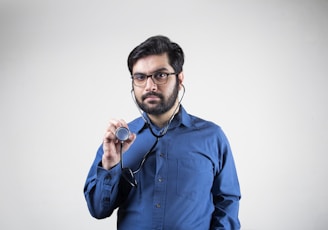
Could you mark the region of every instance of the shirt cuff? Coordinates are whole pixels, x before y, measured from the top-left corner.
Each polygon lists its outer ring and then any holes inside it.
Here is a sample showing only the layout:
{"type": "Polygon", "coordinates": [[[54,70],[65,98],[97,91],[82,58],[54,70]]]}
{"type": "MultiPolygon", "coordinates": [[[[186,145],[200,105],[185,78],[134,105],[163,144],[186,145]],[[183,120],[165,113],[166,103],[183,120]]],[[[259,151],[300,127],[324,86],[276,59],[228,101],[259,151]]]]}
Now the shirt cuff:
{"type": "Polygon", "coordinates": [[[104,169],[101,165],[101,160],[97,168],[97,178],[102,179],[109,181],[118,181],[120,177],[121,173],[121,169],[120,164],[115,165],[115,166],[108,170],[104,169]]]}

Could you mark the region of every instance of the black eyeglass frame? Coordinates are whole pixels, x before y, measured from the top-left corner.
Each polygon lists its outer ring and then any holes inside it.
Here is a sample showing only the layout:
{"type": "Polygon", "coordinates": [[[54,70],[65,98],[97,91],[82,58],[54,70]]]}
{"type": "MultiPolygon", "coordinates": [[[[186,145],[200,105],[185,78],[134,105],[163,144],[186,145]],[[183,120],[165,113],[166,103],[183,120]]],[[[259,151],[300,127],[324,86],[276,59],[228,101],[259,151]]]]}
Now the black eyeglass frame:
{"type": "Polygon", "coordinates": [[[146,85],[147,79],[150,77],[152,79],[153,83],[157,85],[161,85],[166,84],[169,76],[174,75],[178,75],[174,72],[172,73],[160,72],[161,71],[150,74],[149,75],[138,73],[131,76],[132,81],[135,86],[142,87],[146,85]],[[141,83],[140,84],[136,83],[136,79],[138,79],[139,78],[143,78],[141,83]],[[164,73],[165,77],[161,76],[161,77],[158,76],[163,75],[164,73]],[[160,81],[163,80],[163,82],[160,81]],[[138,75],[140,76],[135,76],[138,75]]]}

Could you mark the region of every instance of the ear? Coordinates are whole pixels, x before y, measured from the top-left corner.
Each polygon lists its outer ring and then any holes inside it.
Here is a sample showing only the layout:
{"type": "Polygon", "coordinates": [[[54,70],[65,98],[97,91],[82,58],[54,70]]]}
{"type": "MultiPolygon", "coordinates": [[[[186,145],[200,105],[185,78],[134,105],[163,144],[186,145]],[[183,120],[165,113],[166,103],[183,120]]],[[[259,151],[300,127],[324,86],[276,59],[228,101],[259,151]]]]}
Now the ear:
{"type": "Polygon", "coordinates": [[[179,86],[179,91],[182,87],[183,82],[184,78],[184,74],[183,71],[181,72],[180,72],[178,76],[179,86]]]}

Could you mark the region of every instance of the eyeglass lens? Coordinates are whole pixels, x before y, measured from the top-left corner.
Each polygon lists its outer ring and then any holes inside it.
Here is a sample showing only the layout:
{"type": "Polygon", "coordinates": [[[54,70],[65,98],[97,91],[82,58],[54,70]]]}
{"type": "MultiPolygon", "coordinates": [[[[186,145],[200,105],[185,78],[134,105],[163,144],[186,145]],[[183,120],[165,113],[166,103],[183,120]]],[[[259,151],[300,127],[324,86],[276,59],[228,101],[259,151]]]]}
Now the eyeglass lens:
{"type": "Polygon", "coordinates": [[[155,84],[164,84],[166,83],[169,76],[174,74],[176,73],[155,72],[157,73],[155,73],[150,75],[140,74],[136,74],[132,76],[133,81],[135,85],[141,86],[145,84],[146,83],[148,78],[150,77],[155,84]]]}

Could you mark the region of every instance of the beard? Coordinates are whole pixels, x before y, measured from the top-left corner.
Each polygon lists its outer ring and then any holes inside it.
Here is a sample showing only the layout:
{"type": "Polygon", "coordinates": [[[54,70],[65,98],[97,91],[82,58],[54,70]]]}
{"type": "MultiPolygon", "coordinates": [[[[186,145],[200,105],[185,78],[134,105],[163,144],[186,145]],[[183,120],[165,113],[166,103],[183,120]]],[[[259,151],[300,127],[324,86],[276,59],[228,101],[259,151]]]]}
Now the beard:
{"type": "Polygon", "coordinates": [[[163,95],[155,92],[150,92],[142,96],[141,101],[137,100],[136,101],[141,110],[143,110],[145,113],[153,115],[160,115],[170,110],[174,105],[178,96],[179,92],[179,84],[177,80],[177,83],[174,88],[173,91],[170,96],[166,99],[165,99],[163,95]],[[149,106],[145,103],[143,102],[149,95],[152,95],[157,96],[160,100],[160,102],[155,106],[149,106]]]}

